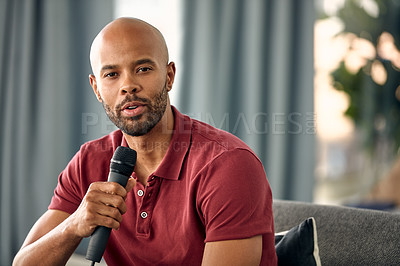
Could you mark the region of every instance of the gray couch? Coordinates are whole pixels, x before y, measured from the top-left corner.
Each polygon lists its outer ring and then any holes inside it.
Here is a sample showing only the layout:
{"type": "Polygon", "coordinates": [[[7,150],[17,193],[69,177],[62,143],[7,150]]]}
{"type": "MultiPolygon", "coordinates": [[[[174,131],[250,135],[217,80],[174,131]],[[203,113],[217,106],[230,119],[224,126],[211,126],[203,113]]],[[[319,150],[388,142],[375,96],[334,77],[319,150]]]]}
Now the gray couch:
{"type": "Polygon", "coordinates": [[[316,222],[317,230],[319,253],[322,265],[400,265],[400,214],[388,212],[346,207],[338,206],[331,206],[291,201],[275,200],[273,204],[275,231],[279,232],[287,230],[299,224],[309,217],[314,217],[316,222]]]}

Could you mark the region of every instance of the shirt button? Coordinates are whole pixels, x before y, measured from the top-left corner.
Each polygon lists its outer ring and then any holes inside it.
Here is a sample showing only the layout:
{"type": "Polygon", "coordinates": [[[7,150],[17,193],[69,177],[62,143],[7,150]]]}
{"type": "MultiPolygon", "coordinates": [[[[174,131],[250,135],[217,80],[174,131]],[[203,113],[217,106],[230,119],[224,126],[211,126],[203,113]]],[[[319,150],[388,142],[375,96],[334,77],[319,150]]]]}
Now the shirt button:
{"type": "Polygon", "coordinates": [[[144,219],[147,218],[148,214],[145,212],[141,212],[140,216],[142,216],[140,217],[144,219]]]}
{"type": "Polygon", "coordinates": [[[138,196],[142,197],[144,195],[144,191],[142,190],[138,190],[137,193],[138,196]]]}

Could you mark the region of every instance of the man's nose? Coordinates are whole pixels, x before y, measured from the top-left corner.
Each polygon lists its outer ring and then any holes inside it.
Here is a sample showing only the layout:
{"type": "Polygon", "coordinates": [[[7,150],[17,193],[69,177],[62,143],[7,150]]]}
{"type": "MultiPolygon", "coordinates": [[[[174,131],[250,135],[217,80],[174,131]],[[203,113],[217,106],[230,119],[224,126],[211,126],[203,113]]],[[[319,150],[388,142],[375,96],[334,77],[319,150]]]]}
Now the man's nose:
{"type": "Polygon", "coordinates": [[[137,82],[134,76],[134,74],[130,73],[128,73],[124,75],[123,81],[121,85],[120,90],[122,94],[129,93],[136,93],[140,90],[140,86],[137,82]]]}

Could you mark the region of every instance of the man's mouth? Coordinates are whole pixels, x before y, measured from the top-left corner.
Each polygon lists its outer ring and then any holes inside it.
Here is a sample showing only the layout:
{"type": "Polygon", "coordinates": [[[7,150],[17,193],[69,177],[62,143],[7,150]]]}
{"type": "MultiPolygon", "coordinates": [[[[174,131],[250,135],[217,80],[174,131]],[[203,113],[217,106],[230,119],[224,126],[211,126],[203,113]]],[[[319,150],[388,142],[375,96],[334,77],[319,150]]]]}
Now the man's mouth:
{"type": "Polygon", "coordinates": [[[122,108],[122,113],[126,116],[130,117],[140,115],[144,110],[145,105],[143,103],[135,102],[129,102],[131,103],[126,103],[122,108]]]}
{"type": "Polygon", "coordinates": [[[131,110],[137,109],[137,108],[142,106],[146,104],[140,102],[134,101],[131,102],[126,103],[122,106],[122,110],[128,109],[131,110]]]}

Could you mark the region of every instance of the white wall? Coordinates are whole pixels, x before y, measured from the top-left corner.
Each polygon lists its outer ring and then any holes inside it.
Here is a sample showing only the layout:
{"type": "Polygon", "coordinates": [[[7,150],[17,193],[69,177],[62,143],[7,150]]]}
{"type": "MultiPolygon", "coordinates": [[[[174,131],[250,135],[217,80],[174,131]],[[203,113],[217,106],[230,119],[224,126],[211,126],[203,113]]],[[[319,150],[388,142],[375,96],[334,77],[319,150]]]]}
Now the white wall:
{"type": "Polygon", "coordinates": [[[181,43],[183,31],[182,20],[182,0],[148,0],[144,1],[132,0],[115,0],[115,9],[114,16],[115,18],[122,17],[135,17],[143,20],[151,24],[160,30],[164,36],[169,50],[170,61],[175,61],[177,72],[173,89],[170,93],[171,103],[174,105],[178,105],[178,99],[177,95],[179,94],[180,86],[179,87],[180,79],[180,75],[182,72],[181,47],[181,43]]]}

